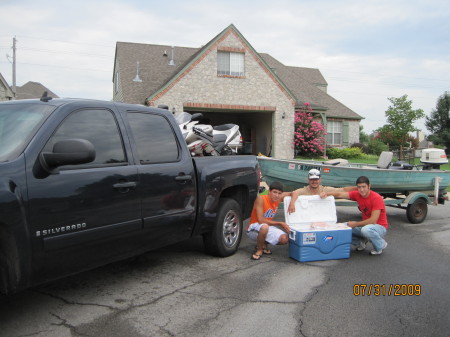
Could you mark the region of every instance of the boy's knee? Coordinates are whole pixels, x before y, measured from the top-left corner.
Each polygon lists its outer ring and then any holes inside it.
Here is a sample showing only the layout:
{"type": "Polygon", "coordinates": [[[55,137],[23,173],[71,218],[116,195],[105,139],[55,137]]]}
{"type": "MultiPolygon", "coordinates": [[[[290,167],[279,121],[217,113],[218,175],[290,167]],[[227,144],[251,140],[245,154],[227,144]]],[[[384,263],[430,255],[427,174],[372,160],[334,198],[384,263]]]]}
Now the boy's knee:
{"type": "Polygon", "coordinates": [[[284,245],[288,243],[289,239],[287,234],[284,234],[280,236],[279,239],[278,244],[280,245],[284,245]]]}
{"type": "Polygon", "coordinates": [[[370,227],[366,226],[365,226],[361,228],[361,235],[365,237],[366,237],[370,236],[370,227]]]}
{"type": "Polygon", "coordinates": [[[267,233],[269,229],[269,225],[265,224],[261,225],[261,226],[259,231],[265,233],[267,233]]]}

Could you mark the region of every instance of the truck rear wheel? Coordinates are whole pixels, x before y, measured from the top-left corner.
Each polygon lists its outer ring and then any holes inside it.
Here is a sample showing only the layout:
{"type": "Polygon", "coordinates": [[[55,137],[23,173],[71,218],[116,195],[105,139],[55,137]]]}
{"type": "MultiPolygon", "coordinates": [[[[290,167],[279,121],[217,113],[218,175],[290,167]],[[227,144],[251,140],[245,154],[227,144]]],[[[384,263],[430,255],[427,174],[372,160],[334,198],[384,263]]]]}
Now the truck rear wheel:
{"type": "Polygon", "coordinates": [[[224,257],[232,255],[237,251],[242,237],[242,226],[243,224],[241,210],[239,204],[233,199],[225,198],[220,200],[219,209],[217,213],[216,223],[212,231],[203,236],[204,245],[207,252],[213,255],[224,257]]]}

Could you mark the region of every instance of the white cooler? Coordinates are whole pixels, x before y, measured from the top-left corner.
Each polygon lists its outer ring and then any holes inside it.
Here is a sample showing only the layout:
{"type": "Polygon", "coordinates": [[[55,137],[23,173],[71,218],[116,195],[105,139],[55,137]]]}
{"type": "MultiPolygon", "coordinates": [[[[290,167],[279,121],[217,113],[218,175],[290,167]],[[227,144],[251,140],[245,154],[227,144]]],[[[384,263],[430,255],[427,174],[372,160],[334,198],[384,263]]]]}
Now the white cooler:
{"type": "Polygon", "coordinates": [[[291,197],[284,197],[284,203],[285,221],[291,227],[291,231],[289,235],[289,256],[294,259],[303,262],[336,259],[342,259],[349,258],[350,254],[350,246],[352,239],[352,229],[346,225],[337,223],[336,209],[334,197],[330,196],[324,199],[317,195],[313,196],[299,196],[295,204],[296,211],[292,214],[288,214],[288,209],[291,197]]]}

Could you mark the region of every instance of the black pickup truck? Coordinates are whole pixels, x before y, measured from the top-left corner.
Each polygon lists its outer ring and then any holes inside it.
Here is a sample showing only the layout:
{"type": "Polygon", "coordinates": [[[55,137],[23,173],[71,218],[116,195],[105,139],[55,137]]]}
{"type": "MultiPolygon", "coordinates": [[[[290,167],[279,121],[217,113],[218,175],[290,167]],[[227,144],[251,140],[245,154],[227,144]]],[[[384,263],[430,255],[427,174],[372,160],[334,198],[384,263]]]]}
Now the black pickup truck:
{"type": "Polygon", "coordinates": [[[24,288],[132,256],[202,234],[207,253],[224,257],[235,253],[241,241],[243,220],[249,216],[259,188],[259,169],[255,156],[191,157],[174,117],[166,110],[122,103],[88,100],[42,98],[38,100],[0,102],[0,293],[12,293],[24,288]]]}

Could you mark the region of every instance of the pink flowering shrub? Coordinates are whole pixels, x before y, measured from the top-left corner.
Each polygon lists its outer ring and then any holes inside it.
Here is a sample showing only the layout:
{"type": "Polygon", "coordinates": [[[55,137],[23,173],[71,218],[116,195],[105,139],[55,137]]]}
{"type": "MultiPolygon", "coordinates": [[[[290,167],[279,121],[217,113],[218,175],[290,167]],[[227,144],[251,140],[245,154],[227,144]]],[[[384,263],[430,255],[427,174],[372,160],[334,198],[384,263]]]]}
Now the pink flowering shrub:
{"type": "Polygon", "coordinates": [[[303,108],[296,112],[294,121],[295,125],[294,141],[293,142],[295,149],[295,154],[303,156],[318,156],[322,155],[324,151],[325,137],[326,133],[324,127],[321,123],[314,121],[313,117],[311,113],[312,109],[309,103],[305,103],[303,108]]]}

